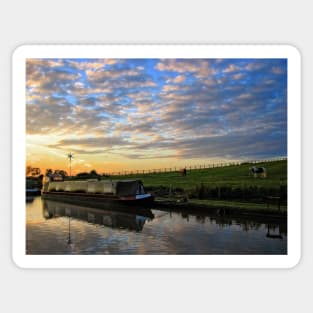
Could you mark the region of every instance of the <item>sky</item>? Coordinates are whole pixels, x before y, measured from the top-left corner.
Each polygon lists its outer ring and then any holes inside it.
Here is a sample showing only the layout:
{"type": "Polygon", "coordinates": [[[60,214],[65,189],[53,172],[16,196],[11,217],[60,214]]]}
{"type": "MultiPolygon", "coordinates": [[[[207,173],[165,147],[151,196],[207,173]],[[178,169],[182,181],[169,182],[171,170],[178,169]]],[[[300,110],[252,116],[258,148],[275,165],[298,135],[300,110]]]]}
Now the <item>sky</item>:
{"type": "Polygon", "coordinates": [[[27,165],[41,168],[43,172],[46,168],[69,170],[68,153],[73,152],[72,174],[90,171],[94,169],[99,173],[108,173],[125,170],[139,170],[189,166],[237,160],[253,160],[287,156],[287,59],[26,59],[26,153],[27,165]]]}

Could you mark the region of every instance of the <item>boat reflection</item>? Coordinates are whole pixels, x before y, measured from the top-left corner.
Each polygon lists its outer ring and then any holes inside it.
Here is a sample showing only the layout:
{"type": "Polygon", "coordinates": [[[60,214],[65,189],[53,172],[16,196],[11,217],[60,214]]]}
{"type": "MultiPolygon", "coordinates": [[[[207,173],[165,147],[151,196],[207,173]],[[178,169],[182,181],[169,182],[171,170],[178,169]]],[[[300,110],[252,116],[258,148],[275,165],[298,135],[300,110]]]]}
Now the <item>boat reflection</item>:
{"type": "Polygon", "coordinates": [[[48,219],[60,217],[68,217],[84,221],[93,224],[114,228],[125,229],[138,232],[142,231],[143,228],[146,221],[152,220],[155,217],[150,209],[143,209],[137,210],[124,208],[120,210],[106,210],[89,207],[75,205],[49,200],[43,200],[43,215],[45,219],[48,219]]]}

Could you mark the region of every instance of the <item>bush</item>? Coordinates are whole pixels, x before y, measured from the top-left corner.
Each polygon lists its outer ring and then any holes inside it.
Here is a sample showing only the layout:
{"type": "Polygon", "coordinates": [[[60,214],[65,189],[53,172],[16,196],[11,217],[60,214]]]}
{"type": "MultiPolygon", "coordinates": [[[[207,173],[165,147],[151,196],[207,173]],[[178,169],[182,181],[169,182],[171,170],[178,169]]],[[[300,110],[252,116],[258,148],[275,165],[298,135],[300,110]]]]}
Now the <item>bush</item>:
{"type": "Polygon", "coordinates": [[[277,196],[281,197],[281,200],[287,202],[287,186],[280,186],[280,188],[272,188],[253,186],[234,187],[228,186],[209,186],[202,183],[196,186],[193,190],[189,190],[188,193],[189,198],[206,199],[210,199],[214,200],[218,199],[223,200],[236,200],[245,201],[262,202],[265,196],[277,196]]]}

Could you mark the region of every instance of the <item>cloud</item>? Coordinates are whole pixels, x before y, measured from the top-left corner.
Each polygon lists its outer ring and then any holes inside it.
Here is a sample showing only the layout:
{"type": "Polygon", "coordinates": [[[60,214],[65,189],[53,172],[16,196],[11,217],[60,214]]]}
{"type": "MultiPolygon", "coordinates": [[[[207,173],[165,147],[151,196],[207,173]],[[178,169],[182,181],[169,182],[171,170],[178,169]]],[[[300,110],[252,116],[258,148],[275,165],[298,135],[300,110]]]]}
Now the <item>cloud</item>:
{"type": "Polygon", "coordinates": [[[120,137],[86,137],[88,138],[67,139],[61,140],[54,144],[50,144],[46,145],[50,148],[65,150],[67,151],[70,150],[78,154],[102,154],[111,150],[116,147],[121,146],[129,145],[128,141],[120,137]]]}
{"type": "Polygon", "coordinates": [[[71,108],[69,104],[60,102],[60,104],[56,104],[58,101],[58,99],[48,98],[43,98],[45,99],[40,99],[40,103],[31,104],[26,107],[26,122],[27,134],[37,134],[51,132],[56,132],[54,133],[62,132],[62,128],[66,125],[67,129],[72,126],[72,122],[70,120],[65,122],[67,116],[71,115],[71,108]]]}
{"type": "Polygon", "coordinates": [[[102,69],[97,71],[91,70],[87,70],[86,73],[89,82],[102,82],[108,79],[108,80],[125,78],[134,77],[138,77],[141,75],[141,71],[137,69],[133,70],[134,69],[118,70],[106,70],[102,69]]]}
{"type": "Polygon", "coordinates": [[[260,61],[256,61],[254,60],[250,62],[245,66],[245,69],[248,71],[258,71],[262,69],[266,66],[266,62],[260,61]]]}
{"type": "Polygon", "coordinates": [[[181,90],[181,87],[176,85],[164,85],[162,91],[166,93],[169,92],[173,91],[177,91],[181,90]]]}
{"type": "Polygon", "coordinates": [[[74,81],[81,77],[81,73],[73,73],[68,71],[64,69],[64,61],[42,60],[35,59],[31,59],[26,61],[26,86],[28,87],[37,88],[33,92],[43,93],[56,91],[61,91],[62,87],[70,86],[72,81],[74,81]]]}
{"type": "Polygon", "coordinates": [[[116,154],[133,159],[228,157],[231,158],[250,157],[255,150],[255,156],[267,155],[283,155],[286,151],[287,121],[287,64],[285,60],[270,60],[229,59],[211,60],[193,59],[137,60],[98,59],[94,60],[44,60],[32,59],[27,61],[26,92],[26,118],[28,134],[55,134],[62,135],[63,139],[47,146],[52,149],[71,150],[81,154],[116,154]]]}
{"type": "Polygon", "coordinates": [[[227,68],[223,70],[223,73],[232,73],[237,71],[241,69],[236,65],[234,64],[230,64],[227,68]]]}
{"type": "Polygon", "coordinates": [[[177,75],[177,76],[173,78],[169,78],[166,82],[167,83],[180,83],[185,81],[186,80],[186,76],[182,75],[177,75]]]}
{"type": "Polygon", "coordinates": [[[165,71],[181,73],[194,73],[198,79],[199,78],[206,77],[212,73],[212,71],[209,65],[209,61],[207,60],[200,60],[194,61],[196,60],[178,59],[179,60],[173,59],[164,59],[157,63],[156,67],[154,68],[160,71],[165,71]]]}
{"type": "Polygon", "coordinates": [[[235,74],[233,77],[234,80],[239,80],[245,77],[246,76],[242,73],[237,73],[239,74],[235,74]]]}
{"type": "Polygon", "coordinates": [[[68,66],[73,69],[84,71],[94,71],[103,70],[105,66],[109,65],[113,65],[118,63],[122,63],[124,61],[117,59],[95,59],[91,60],[86,60],[80,61],[68,60],[68,66]]]}
{"type": "Polygon", "coordinates": [[[141,152],[136,154],[136,158],[146,158],[147,150],[150,157],[150,151],[155,151],[152,155],[156,158],[161,157],[156,154],[155,150],[164,151],[175,148],[176,152],[165,156],[184,159],[209,158],[219,158],[223,156],[230,159],[255,158],[260,158],[272,156],[285,153],[287,152],[285,148],[286,142],[280,140],[279,136],[274,136],[264,130],[256,134],[245,132],[235,132],[231,134],[207,137],[190,138],[175,140],[171,142],[161,141],[151,145],[151,143],[137,146],[136,150],[141,152]],[[274,145],[267,143],[270,136],[274,145]]]}
{"type": "Polygon", "coordinates": [[[272,69],[272,73],[275,74],[284,74],[285,70],[281,67],[274,66],[272,69]]]}

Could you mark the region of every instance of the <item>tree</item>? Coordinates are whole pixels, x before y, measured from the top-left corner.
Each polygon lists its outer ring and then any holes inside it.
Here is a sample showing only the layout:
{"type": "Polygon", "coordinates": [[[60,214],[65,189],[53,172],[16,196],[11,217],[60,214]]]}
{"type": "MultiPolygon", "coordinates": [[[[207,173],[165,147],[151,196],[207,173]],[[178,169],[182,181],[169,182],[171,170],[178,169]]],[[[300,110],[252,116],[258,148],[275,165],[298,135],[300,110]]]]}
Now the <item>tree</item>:
{"type": "Polygon", "coordinates": [[[82,177],[87,176],[90,174],[86,172],[82,172],[80,173],[79,173],[75,176],[78,177],[82,177]]]}
{"type": "Polygon", "coordinates": [[[67,177],[68,175],[66,171],[62,170],[55,170],[54,173],[54,175],[61,175],[63,177],[67,177]]]}
{"type": "Polygon", "coordinates": [[[41,172],[40,168],[36,168],[29,165],[27,166],[26,167],[26,176],[38,176],[42,173],[41,172]]]}
{"type": "Polygon", "coordinates": [[[61,175],[64,177],[67,177],[68,175],[68,173],[66,171],[62,170],[60,170],[59,173],[61,175]]]}
{"type": "Polygon", "coordinates": [[[31,174],[32,170],[32,166],[28,166],[30,165],[26,166],[26,176],[29,176],[31,174]]]}
{"type": "Polygon", "coordinates": [[[53,170],[51,169],[46,169],[45,177],[46,176],[51,176],[53,174],[53,170]]]}
{"type": "Polygon", "coordinates": [[[90,172],[90,176],[94,177],[98,177],[99,176],[97,172],[95,171],[97,170],[91,170],[90,172]]]}

